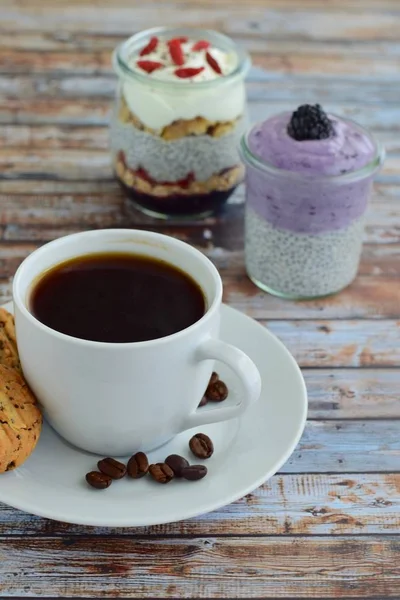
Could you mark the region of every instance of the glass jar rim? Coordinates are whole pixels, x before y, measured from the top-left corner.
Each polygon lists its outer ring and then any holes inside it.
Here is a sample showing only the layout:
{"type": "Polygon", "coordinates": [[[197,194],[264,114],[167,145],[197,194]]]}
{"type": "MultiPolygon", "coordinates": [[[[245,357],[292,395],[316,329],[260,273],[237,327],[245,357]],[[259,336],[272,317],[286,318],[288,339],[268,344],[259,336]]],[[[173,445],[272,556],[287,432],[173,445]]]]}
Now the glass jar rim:
{"type": "MultiPolygon", "coordinates": [[[[332,113],[328,115],[352,125],[368,136],[374,145],[375,149],[375,153],[373,159],[361,168],[345,173],[334,175],[317,175],[293,171],[278,167],[254,154],[250,149],[248,142],[249,137],[254,128],[261,124],[260,122],[253,125],[242,136],[240,142],[240,152],[244,161],[257,169],[271,175],[286,177],[294,181],[319,181],[323,182],[330,181],[333,183],[348,183],[371,176],[379,170],[383,164],[385,157],[385,150],[376,138],[365,128],[353,120],[332,113]]],[[[280,113],[280,115],[284,115],[287,111],[280,113]]]]}
{"type": "Polygon", "coordinates": [[[195,88],[201,90],[220,85],[229,83],[239,78],[244,78],[251,65],[250,55],[230,38],[216,31],[206,29],[182,27],[169,27],[156,27],[142,31],[133,35],[119,45],[115,50],[113,54],[113,67],[117,74],[128,78],[134,81],[152,85],[157,88],[168,88],[176,90],[191,89],[195,88]],[[142,74],[132,69],[129,65],[129,59],[135,49],[139,49],[150,37],[158,35],[164,35],[169,32],[178,36],[190,33],[194,36],[200,39],[208,39],[212,38],[221,44],[222,49],[228,48],[236,53],[238,59],[238,63],[233,71],[227,75],[212,80],[193,83],[192,81],[178,80],[180,81],[167,81],[153,78],[149,78],[147,74],[142,74]]]}

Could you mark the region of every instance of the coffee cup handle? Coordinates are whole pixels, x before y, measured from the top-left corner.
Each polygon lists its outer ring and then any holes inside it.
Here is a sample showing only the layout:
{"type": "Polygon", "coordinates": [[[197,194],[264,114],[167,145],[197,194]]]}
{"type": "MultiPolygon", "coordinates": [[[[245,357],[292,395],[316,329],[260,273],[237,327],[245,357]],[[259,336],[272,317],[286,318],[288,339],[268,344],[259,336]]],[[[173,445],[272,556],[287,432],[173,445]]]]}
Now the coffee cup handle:
{"type": "Polygon", "coordinates": [[[223,407],[207,410],[208,409],[195,410],[185,421],[181,430],[183,431],[195,427],[203,425],[232,419],[241,415],[251,405],[258,400],[261,392],[261,378],[258,369],[250,358],[243,352],[237,348],[218,339],[207,339],[201,343],[197,350],[196,359],[200,361],[205,360],[217,360],[222,362],[228,366],[237,376],[241,381],[243,388],[243,395],[240,402],[233,406],[223,407]]]}

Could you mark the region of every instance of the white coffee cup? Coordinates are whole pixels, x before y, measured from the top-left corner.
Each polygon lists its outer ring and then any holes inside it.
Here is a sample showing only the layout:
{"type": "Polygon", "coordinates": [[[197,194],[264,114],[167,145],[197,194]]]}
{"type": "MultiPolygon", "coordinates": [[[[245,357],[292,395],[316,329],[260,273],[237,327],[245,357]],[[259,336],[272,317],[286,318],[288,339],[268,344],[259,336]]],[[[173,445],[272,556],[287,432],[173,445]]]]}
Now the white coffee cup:
{"type": "MultiPolygon", "coordinates": [[[[222,282],[216,268],[202,253],[187,244],[165,235],[145,231],[116,229],[86,232],[70,235],[44,245],[25,259],[15,275],[13,286],[17,342],[24,375],[43,408],[48,421],[58,433],[71,443],[85,450],[103,455],[122,456],[140,450],[147,451],[164,443],[181,431],[206,424],[230,419],[243,413],[260,396],[261,382],[258,370],[248,356],[238,349],[219,340],[220,312],[222,293],[222,282]],[[201,319],[186,329],[166,337],[145,342],[111,343],[79,339],[57,332],[37,320],[30,311],[29,303],[31,290],[38,278],[49,268],[74,257],[101,252],[127,252],[161,259],[182,269],[199,284],[206,298],[207,310],[201,319]],[[227,364],[240,380],[243,390],[235,405],[197,409],[199,402],[205,391],[215,359],[227,364]]],[[[112,314],[103,316],[112,320],[112,314]]]]}

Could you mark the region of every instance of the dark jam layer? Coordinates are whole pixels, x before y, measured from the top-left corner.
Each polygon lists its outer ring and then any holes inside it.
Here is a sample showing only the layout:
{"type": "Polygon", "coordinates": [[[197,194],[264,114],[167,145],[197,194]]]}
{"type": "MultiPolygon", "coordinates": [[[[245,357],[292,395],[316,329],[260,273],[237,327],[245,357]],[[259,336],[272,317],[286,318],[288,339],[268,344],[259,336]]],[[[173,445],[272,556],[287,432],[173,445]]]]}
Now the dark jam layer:
{"type": "Polygon", "coordinates": [[[145,211],[151,212],[163,216],[178,216],[182,217],[187,216],[205,215],[220,212],[228,199],[235,190],[237,186],[232,187],[230,190],[220,191],[214,191],[207,194],[193,194],[189,195],[177,194],[171,195],[164,197],[158,197],[138,192],[127,186],[118,178],[119,182],[126,194],[137,206],[145,211]]]}

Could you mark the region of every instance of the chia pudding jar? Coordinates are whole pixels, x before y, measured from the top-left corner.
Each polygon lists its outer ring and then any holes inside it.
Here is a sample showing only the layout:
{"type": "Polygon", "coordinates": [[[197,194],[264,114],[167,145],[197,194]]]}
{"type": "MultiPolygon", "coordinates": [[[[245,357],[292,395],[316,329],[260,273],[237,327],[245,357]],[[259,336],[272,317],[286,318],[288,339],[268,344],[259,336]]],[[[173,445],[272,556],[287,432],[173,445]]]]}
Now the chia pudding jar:
{"type": "Polygon", "coordinates": [[[282,113],[254,126],[241,140],[241,154],[246,167],[245,251],[247,273],[253,282],[263,290],[275,295],[292,299],[307,299],[329,295],[339,291],[351,283],[357,274],[362,247],[365,213],[372,186],[373,176],[383,163],[384,152],[368,131],[352,121],[333,115],[326,115],[317,104],[323,114],[328,128],[324,139],[293,139],[289,133],[291,120],[298,113],[282,113]]]}
{"type": "Polygon", "coordinates": [[[114,53],[114,67],[119,77],[115,104],[110,129],[110,140],[113,165],[117,178],[132,201],[143,212],[160,218],[206,216],[220,210],[243,178],[244,170],[238,151],[239,141],[247,126],[244,78],[250,65],[250,57],[228,37],[213,31],[182,28],[154,28],[133,36],[119,46],[114,53]]]}

